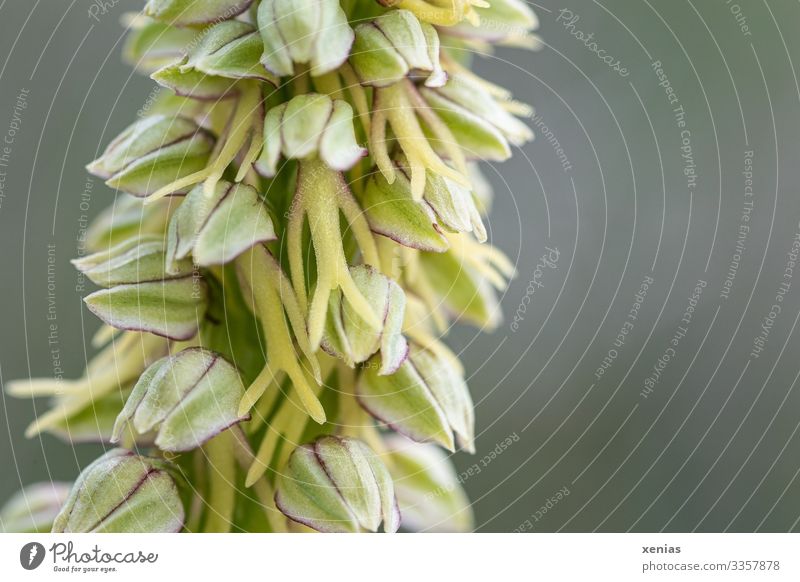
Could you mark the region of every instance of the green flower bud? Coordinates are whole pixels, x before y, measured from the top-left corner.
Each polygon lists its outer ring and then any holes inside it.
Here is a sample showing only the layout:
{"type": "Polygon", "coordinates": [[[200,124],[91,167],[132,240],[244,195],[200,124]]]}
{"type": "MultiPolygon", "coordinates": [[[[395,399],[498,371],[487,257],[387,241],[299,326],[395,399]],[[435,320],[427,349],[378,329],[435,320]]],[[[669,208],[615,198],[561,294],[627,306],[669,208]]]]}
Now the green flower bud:
{"type": "Polygon", "coordinates": [[[185,340],[193,338],[206,312],[206,284],[192,274],[180,278],[134,284],[119,285],[109,289],[100,290],[85,297],[84,302],[91,311],[110,326],[120,329],[149,332],[172,339],[185,340]]]}
{"type": "Polygon", "coordinates": [[[414,200],[411,182],[411,174],[404,157],[400,156],[399,161],[394,163],[396,180],[390,184],[382,174],[376,174],[371,177],[360,199],[372,231],[388,237],[403,245],[427,251],[444,252],[450,245],[441,232],[474,232],[479,241],[486,241],[486,232],[471,190],[447,177],[427,172],[421,202],[414,200]]]}
{"type": "Polygon", "coordinates": [[[437,31],[429,24],[420,22],[414,14],[406,10],[395,10],[386,13],[369,22],[358,25],[355,30],[355,41],[350,58],[350,63],[363,84],[377,86],[388,86],[412,74],[426,73],[425,85],[431,87],[443,86],[447,80],[447,75],[439,63],[440,46],[437,31]]]}
{"type": "Polygon", "coordinates": [[[366,264],[350,268],[353,282],[377,313],[383,314],[381,329],[376,330],[369,325],[344,297],[339,288],[331,293],[326,331],[322,344],[323,349],[340,358],[351,367],[358,363],[363,363],[379,350],[382,357],[380,375],[393,374],[408,356],[408,345],[402,334],[405,306],[405,296],[401,287],[395,282],[366,264]]]}
{"type": "Polygon", "coordinates": [[[149,74],[169,64],[182,57],[186,46],[192,44],[198,34],[197,30],[185,28],[178,28],[138,14],[128,15],[127,22],[131,31],[127,37],[123,49],[123,58],[140,72],[149,74]]]}
{"type": "Polygon", "coordinates": [[[390,184],[382,174],[377,174],[370,177],[365,188],[360,197],[360,201],[372,231],[389,238],[402,245],[432,252],[445,252],[449,246],[447,240],[441,233],[435,214],[429,205],[416,202],[412,196],[409,179],[404,172],[396,170],[394,182],[390,184]]]}
{"type": "Polygon", "coordinates": [[[112,287],[118,285],[157,281],[166,279],[183,277],[191,274],[193,269],[191,261],[184,260],[177,264],[173,273],[167,273],[165,269],[166,252],[163,238],[156,235],[145,235],[141,237],[128,239],[105,251],[101,251],[72,261],[75,266],[94,283],[103,287],[112,287]]]}
{"type": "Polygon", "coordinates": [[[379,356],[375,356],[363,369],[356,386],[356,393],[362,406],[377,419],[418,442],[434,442],[454,451],[454,434],[463,449],[473,453],[474,416],[472,400],[461,372],[446,358],[430,350],[412,345],[408,359],[394,375],[380,376],[376,371],[379,356]]]}
{"type": "Polygon", "coordinates": [[[236,184],[223,181],[217,183],[211,195],[207,195],[202,185],[197,186],[190,191],[174,214],[170,222],[167,237],[167,271],[180,273],[186,258],[191,254],[195,264],[202,266],[221,265],[229,262],[254,245],[277,239],[274,228],[264,203],[256,190],[251,186],[242,183],[236,184]]]}
{"type": "Polygon", "coordinates": [[[446,453],[437,447],[429,444],[414,443],[398,435],[390,435],[385,441],[390,453],[386,461],[392,475],[405,529],[413,531],[438,532],[471,532],[475,526],[470,502],[446,453]]]}
{"type": "Polygon", "coordinates": [[[205,168],[214,143],[213,137],[190,119],[179,117],[175,118],[155,115],[140,120],[130,126],[109,145],[104,154],[86,167],[91,173],[106,180],[107,185],[144,198],[163,186],[205,168]]]}
{"type": "Polygon", "coordinates": [[[152,78],[162,85],[173,90],[176,94],[205,100],[217,100],[231,95],[235,80],[253,78],[277,84],[277,79],[266,70],[259,60],[263,50],[263,45],[257,30],[252,25],[238,21],[224,21],[203,31],[200,43],[183,58],[164,67],[153,74],[152,78]]]}
{"type": "Polygon", "coordinates": [[[326,95],[312,93],[298,96],[289,101],[269,110],[264,120],[264,147],[255,165],[259,173],[269,178],[276,174],[278,161],[281,154],[290,159],[304,159],[316,155],[332,169],[342,171],[349,169],[368,152],[359,146],[355,138],[352,107],[345,101],[332,99],[326,95]]]}
{"type": "Polygon", "coordinates": [[[111,441],[117,443],[124,427],[130,422],[139,434],[146,434],[152,431],[157,432],[154,442],[162,451],[179,452],[191,450],[200,446],[227,428],[249,417],[237,415],[239,403],[244,393],[244,387],[236,369],[218,354],[201,348],[188,348],[175,355],[164,358],[154,363],[142,374],[115,423],[111,441]]]}
{"type": "Polygon", "coordinates": [[[112,533],[177,532],[182,528],[184,520],[184,509],[175,483],[170,474],[171,468],[167,462],[137,455],[124,449],[114,449],[97,459],[82,472],[75,483],[69,496],[54,522],[52,532],[57,533],[112,533]]]}
{"type": "Polygon", "coordinates": [[[278,76],[291,76],[295,74],[295,64],[308,64],[312,75],[317,76],[335,70],[346,60],[353,42],[354,34],[348,23],[347,17],[340,5],[339,0],[262,0],[258,8],[257,19],[263,41],[264,49],[261,61],[268,70],[278,76]]]}
{"type": "Polygon", "coordinates": [[[54,520],[69,494],[72,484],[60,482],[42,482],[29,485],[16,493],[0,508],[0,533],[49,533],[54,520]]]}
{"type": "Polygon", "coordinates": [[[185,26],[206,24],[231,19],[245,11],[251,4],[253,0],[148,0],[144,10],[146,15],[174,26],[185,26]]]}
{"type": "Polygon", "coordinates": [[[287,466],[277,477],[275,501],[278,508],[291,519],[319,531],[328,532],[339,532],[378,531],[382,520],[384,532],[394,532],[399,528],[400,518],[391,477],[383,464],[366,445],[355,439],[327,436],[317,439],[314,443],[297,447],[290,456],[287,466]]]}

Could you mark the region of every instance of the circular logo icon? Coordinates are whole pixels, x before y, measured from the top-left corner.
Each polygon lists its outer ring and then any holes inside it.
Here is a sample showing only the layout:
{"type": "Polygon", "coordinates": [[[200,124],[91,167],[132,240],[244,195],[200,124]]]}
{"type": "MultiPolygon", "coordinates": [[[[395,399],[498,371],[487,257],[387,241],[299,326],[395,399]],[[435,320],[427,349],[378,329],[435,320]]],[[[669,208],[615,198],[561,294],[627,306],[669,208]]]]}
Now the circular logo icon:
{"type": "Polygon", "coordinates": [[[45,549],[43,545],[37,542],[30,542],[23,546],[20,552],[20,562],[23,568],[27,570],[33,570],[41,565],[45,557],[45,549]]]}

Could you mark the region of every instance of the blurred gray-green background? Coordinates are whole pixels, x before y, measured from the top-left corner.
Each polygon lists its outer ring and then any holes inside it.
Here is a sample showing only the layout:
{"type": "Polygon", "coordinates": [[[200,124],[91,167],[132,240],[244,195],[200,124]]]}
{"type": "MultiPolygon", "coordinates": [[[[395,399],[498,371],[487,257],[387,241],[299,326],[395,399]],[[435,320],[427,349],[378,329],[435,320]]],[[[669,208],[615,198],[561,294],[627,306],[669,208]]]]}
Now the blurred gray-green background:
{"type": "MultiPolygon", "coordinates": [[[[540,19],[541,49],[534,53],[509,48],[477,60],[477,70],[537,109],[531,124],[538,136],[508,163],[486,168],[496,191],[490,238],[516,262],[518,274],[502,300],[506,320],[492,335],[458,327],[449,338],[466,363],[477,410],[478,454],[454,457],[460,470],[473,473],[464,481],[482,531],[662,531],[800,531],[800,404],[799,371],[800,268],[794,265],[800,217],[800,35],[800,3],[787,0],[573,0],[561,3],[543,0],[534,7],[540,19]],[[495,448],[511,436],[511,446],[495,448]]],[[[1,381],[27,376],[78,375],[85,365],[96,320],[83,308],[69,259],[75,255],[84,216],[92,217],[111,202],[111,191],[85,173],[84,166],[146,103],[154,84],[120,63],[121,14],[141,7],[140,0],[107,1],[92,19],[89,0],[0,0],[0,140],[0,199],[1,381]],[[54,264],[48,292],[48,261],[54,264]]],[[[3,398],[0,499],[32,480],[70,479],[98,452],[94,446],[70,446],[47,436],[26,441],[23,429],[46,404],[3,398]]]]}

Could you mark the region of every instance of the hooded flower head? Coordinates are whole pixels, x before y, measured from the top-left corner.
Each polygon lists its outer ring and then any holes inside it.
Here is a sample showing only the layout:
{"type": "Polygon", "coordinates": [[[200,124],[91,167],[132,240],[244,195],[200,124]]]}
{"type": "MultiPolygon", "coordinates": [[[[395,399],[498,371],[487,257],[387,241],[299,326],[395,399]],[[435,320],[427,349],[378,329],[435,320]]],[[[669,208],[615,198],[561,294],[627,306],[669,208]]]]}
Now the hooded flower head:
{"type": "Polygon", "coordinates": [[[322,75],[339,67],[348,57],[353,41],[353,32],[348,23],[347,17],[338,0],[262,0],[259,6],[257,18],[264,44],[264,49],[261,61],[268,70],[278,76],[293,76],[298,65],[307,65],[312,75],[322,75]]]}
{"type": "Polygon", "coordinates": [[[393,533],[399,528],[400,517],[391,476],[377,456],[363,443],[357,440],[329,436],[321,438],[310,444],[300,446],[294,450],[285,469],[278,478],[275,499],[277,506],[291,519],[319,531],[337,532],[378,531],[382,522],[384,531],[393,533]]]}
{"type": "Polygon", "coordinates": [[[115,449],[108,452],[86,468],[77,479],[70,494],[53,524],[52,532],[63,533],[173,532],[180,530],[184,521],[184,511],[172,473],[173,469],[164,461],[140,456],[123,449],[115,449]]]}

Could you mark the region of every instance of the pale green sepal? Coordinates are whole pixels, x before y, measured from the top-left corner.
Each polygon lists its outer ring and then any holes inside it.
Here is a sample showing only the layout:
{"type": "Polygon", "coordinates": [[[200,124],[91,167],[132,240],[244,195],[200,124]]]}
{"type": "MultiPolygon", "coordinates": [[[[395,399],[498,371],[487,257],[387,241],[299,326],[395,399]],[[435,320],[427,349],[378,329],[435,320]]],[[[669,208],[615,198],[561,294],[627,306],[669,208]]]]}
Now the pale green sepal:
{"type": "Polygon", "coordinates": [[[208,101],[217,101],[222,99],[234,97],[238,93],[234,90],[236,79],[210,75],[195,69],[183,69],[182,64],[186,61],[177,61],[157,70],[151,75],[152,79],[162,86],[172,91],[179,96],[208,101]]]}
{"type": "Polygon", "coordinates": [[[416,202],[412,195],[410,181],[403,172],[397,171],[394,182],[390,184],[382,174],[377,173],[368,180],[366,187],[359,198],[372,231],[387,237],[402,245],[422,250],[440,253],[449,249],[449,244],[438,228],[436,217],[430,206],[416,202]]]}
{"type": "Polygon", "coordinates": [[[473,403],[467,385],[460,372],[452,364],[449,360],[429,350],[423,349],[414,345],[409,356],[410,362],[421,377],[443,411],[450,427],[455,434],[460,448],[474,454],[474,414],[473,403]]]}
{"type": "Polygon", "coordinates": [[[125,241],[106,251],[102,251],[71,261],[75,266],[95,284],[105,287],[112,287],[118,285],[157,281],[185,276],[192,273],[192,262],[184,260],[177,263],[173,272],[167,273],[165,269],[166,252],[163,239],[152,237],[143,237],[138,240],[130,239],[131,244],[125,241]]]}
{"type": "Polygon", "coordinates": [[[180,266],[181,260],[192,254],[194,265],[208,266],[225,264],[256,244],[275,240],[276,236],[272,221],[261,198],[253,187],[244,183],[234,184],[220,180],[209,196],[202,184],[197,186],[190,191],[170,221],[167,236],[167,269],[171,272],[180,266]]]}
{"type": "Polygon", "coordinates": [[[192,70],[209,75],[234,79],[251,78],[259,79],[277,85],[277,78],[265,69],[260,60],[264,47],[259,33],[253,26],[241,21],[229,20],[215,25],[206,31],[199,46],[191,52],[186,60],[180,67],[182,71],[188,72],[192,70]]]}
{"type": "Polygon", "coordinates": [[[368,22],[358,25],[355,30],[355,41],[350,58],[350,63],[363,84],[379,87],[384,87],[394,83],[412,74],[426,76],[425,86],[438,87],[446,82],[447,77],[439,61],[439,39],[436,30],[428,24],[420,22],[414,14],[407,10],[392,10],[368,22]]]}
{"type": "Polygon", "coordinates": [[[315,452],[327,475],[336,486],[338,491],[355,516],[362,528],[369,531],[377,531],[382,518],[380,493],[369,463],[355,441],[345,440],[334,437],[322,437],[314,443],[315,452]]]}
{"type": "Polygon", "coordinates": [[[362,84],[380,87],[390,85],[406,76],[409,70],[407,64],[384,34],[372,23],[364,23],[358,25],[355,30],[355,40],[349,61],[362,84]]]}
{"type": "Polygon", "coordinates": [[[348,170],[368,152],[357,144],[353,124],[353,114],[352,107],[344,101],[331,99],[328,95],[313,93],[293,97],[289,102],[270,109],[265,116],[264,127],[264,146],[255,165],[256,170],[265,177],[272,177],[276,174],[278,160],[281,154],[290,159],[308,159],[316,155],[331,169],[339,171],[348,170]]]}
{"type": "Polygon", "coordinates": [[[329,95],[313,94],[299,95],[290,100],[283,114],[281,127],[282,151],[287,158],[302,159],[317,151],[321,136],[332,114],[333,103],[329,95]]]}
{"type": "Polygon", "coordinates": [[[355,522],[355,518],[318,459],[313,445],[301,445],[292,453],[286,467],[277,474],[275,500],[278,509],[291,519],[319,531],[344,533],[357,531],[358,526],[355,522]]]}
{"type": "Polygon", "coordinates": [[[123,285],[98,291],[87,296],[84,300],[90,310],[107,324],[120,329],[135,331],[145,331],[176,340],[187,340],[195,335],[206,310],[206,287],[203,281],[193,276],[188,276],[183,278],[137,284],[123,285]]]}
{"type": "Polygon", "coordinates": [[[269,110],[265,116],[263,132],[264,145],[258,159],[254,162],[254,167],[258,173],[265,177],[274,177],[277,170],[277,164],[280,157],[282,147],[281,128],[281,124],[287,105],[288,104],[284,103],[269,110]]]}
{"type": "Polygon", "coordinates": [[[343,171],[350,169],[363,157],[367,154],[367,150],[358,145],[354,130],[352,106],[344,100],[333,100],[333,110],[320,139],[319,148],[320,157],[325,161],[328,166],[336,170],[343,171]]]}
{"type": "Polygon", "coordinates": [[[106,180],[107,185],[140,197],[147,196],[165,185],[205,167],[214,144],[212,136],[188,118],[159,115],[151,115],[143,118],[130,126],[111,142],[102,156],[86,167],[91,173],[106,180]]]}
{"type": "Polygon", "coordinates": [[[427,172],[425,189],[423,195],[423,199],[433,210],[441,226],[451,232],[473,232],[479,242],[486,242],[487,234],[482,219],[471,190],[447,177],[427,172]]]}
{"type": "Polygon", "coordinates": [[[361,405],[377,419],[397,431],[418,442],[434,442],[449,450],[454,451],[453,435],[446,415],[423,379],[410,361],[406,361],[393,375],[382,376],[377,372],[381,369],[380,355],[375,355],[363,368],[356,385],[356,394],[361,405]]]}

